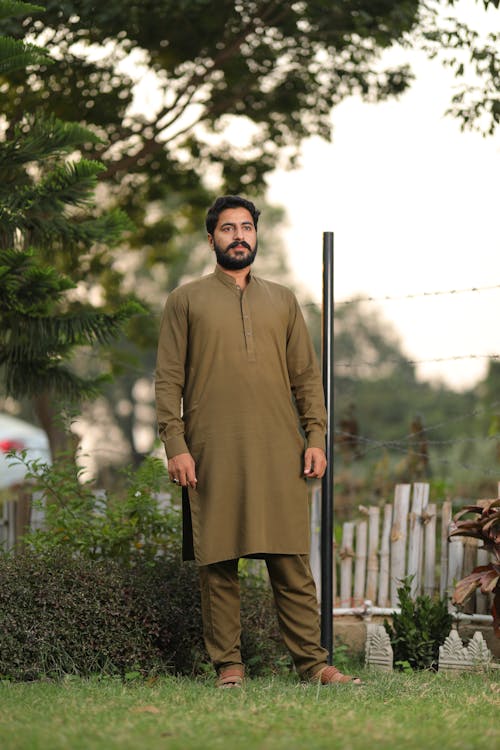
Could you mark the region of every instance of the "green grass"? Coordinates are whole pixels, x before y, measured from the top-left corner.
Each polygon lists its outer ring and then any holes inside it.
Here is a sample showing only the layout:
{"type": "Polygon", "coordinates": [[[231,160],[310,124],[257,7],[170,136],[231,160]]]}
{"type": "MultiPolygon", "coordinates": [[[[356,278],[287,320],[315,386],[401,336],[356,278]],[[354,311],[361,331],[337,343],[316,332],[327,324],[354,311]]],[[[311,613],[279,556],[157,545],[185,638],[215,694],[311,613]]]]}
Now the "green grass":
{"type": "Polygon", "coordinates": [[[497,672],[451,677],[432,673],[363,673],[364,687],[345,686],[332,688],[301,685],[292,677],[250,680],[242,690],[215,690],[212,679],[162,678],[156,680],[123,682],[117,679],[92,679],[66,678],[60,682],[0,683],[0,747],[4,750],[157,750],[217,750],[280,750],[311,749],[374,750],[379,749],[493,749],[500,745],[500,676],[497,672]]]}

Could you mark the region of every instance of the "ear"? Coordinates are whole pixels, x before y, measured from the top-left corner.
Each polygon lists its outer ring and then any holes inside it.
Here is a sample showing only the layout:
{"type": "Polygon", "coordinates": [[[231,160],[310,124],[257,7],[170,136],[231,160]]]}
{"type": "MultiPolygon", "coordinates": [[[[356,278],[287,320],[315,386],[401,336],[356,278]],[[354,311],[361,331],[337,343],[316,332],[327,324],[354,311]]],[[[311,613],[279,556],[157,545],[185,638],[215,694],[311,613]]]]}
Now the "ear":
{"type": "Polygon", "coordinates": [[[209,234],[207,236],[209,245],[212,250],[214,250],[214,240],[213,235],[209,234]]]}

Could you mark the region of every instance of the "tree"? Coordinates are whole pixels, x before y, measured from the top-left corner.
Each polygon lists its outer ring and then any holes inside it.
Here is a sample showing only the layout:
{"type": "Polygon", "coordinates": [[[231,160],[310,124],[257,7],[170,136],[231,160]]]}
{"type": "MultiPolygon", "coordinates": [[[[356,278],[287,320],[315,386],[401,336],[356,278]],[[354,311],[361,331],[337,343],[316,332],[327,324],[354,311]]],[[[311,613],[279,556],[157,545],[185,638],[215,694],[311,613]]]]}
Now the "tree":
{"type": "MultiPolygon", "coordinates": [[[[94,309],[69,296],[69,291],[76,288],[76,284],[55,267],[47,265],[46,258],[53,254],[55,262],[63,255],[66,265],[76,265],[85,259],[85,254],[95,243],[116,242],[131,222],[119,209],[90,218],[87,213],[102,165],[85,159],[70,160],[66,156],[87,141],[98,142],[96,135],[76,123],[65,123],[51,116],[24,117],[10,130],[9,137],[0,142],[0,368],[6,395],[34,398],[36,414],[47,432],[53,454],[61,447],[54,419],[53,395],[74,399],[94,392],[100,378],[82,378],[70,368],[70,359],[75,347],[107,342],[117,336],[124,321],[140,308],[132,303],[114,312],[94,309]]],[[[3,72],[34,65],[47,58],[45,51],[17,40],[0,37],[0,65],[3,72]]],[[[1,1],[0,15],[34,12],[37,6],[1,1]]],[[[101,256],[107,252],[102,245],[101,256]]]]}
{"type": "MultiPolygon", "coordinates": [[[[302,138],[313,135],[332,138],[331,109],[352,93],[373,101],[401,94],[413,80],[409,65],[382,68],[380,54],[395,44],[422,48],[452,67],[459,80],[472,65],[478,70],[479,92],[464,88],[451,108],[463,124],[492,130],[498,122],[498,61],[494,34],[485,44],[465,26],[442,19],[443,12],[453,6],[453,0],[426,2],[419,0],[298,0],[289,4],[272,0],[154,0],[109,0],[105,3],[45,0],[43,23],[33,15],[21,30],[10,27],[13,35],[42,34],[55,63],[39,72],[19,73],[4,83],[5,109],[12,123],[44,99],[63,120],[75,113],[107,141],[85,146],[89,156],[104,158],[108,169],[101,175],[138,227],[131,243],[147,252],[146,262],[176,267],[183,262],[177,239],[199,227],[213,190],[256,194],[264,188],[266,174],[282,161],[295,162],[302,138]],[[147,78],[150,92],[140,105],[133,98],[147,78]]],[[[484,5],[498,6],[497,0],[484,0],[484,5]]]]}

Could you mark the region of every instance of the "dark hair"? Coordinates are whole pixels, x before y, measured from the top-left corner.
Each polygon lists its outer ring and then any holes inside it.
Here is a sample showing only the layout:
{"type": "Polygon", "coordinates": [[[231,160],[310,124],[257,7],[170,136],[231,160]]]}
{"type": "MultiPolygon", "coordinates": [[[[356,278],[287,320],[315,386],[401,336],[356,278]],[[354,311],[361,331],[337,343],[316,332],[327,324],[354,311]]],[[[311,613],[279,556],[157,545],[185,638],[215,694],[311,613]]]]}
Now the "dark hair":
{"type": "Polygon", "coordinates": [[[218,197],[208,211],[205,222],[207,231],[210,235],[213,235],[220,213],[226,209],[242,207],[248,210],[252,217],[255,228],[257,228],[258,220],[260,212],[251,201],[239,196],[231,195],[218,197]]]}

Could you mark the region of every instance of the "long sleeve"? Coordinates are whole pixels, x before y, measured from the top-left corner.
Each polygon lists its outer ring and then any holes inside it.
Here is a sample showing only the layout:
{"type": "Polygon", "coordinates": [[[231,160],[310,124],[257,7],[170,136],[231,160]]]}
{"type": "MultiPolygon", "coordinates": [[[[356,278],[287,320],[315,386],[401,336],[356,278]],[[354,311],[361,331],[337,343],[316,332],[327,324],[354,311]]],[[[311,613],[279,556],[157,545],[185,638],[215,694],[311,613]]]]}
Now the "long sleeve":
{"type": "Polygon", "coordinates": [[[181,453],[188,452],[184,432],[184,424],[181,414],[181,406],[185,381],[185,366],[188,342],[188,313],[186,296],[172,291],[167,300],[161,322],[158,347],[155,386],[157,415],[160,437],[165,446],[166,454],[170,458],[181,453]]]}
{"type": "Polygon", "coordinates": [[[307,447],[316,447],[325,450],[326,418],[322,381],[316,354],[306,325],[301,311],[295,296],[291,305],[289,322],[287,334],[287,364],[291,387],[295,400],[301,425],[304,430],[307,441],[307,447]]]}

